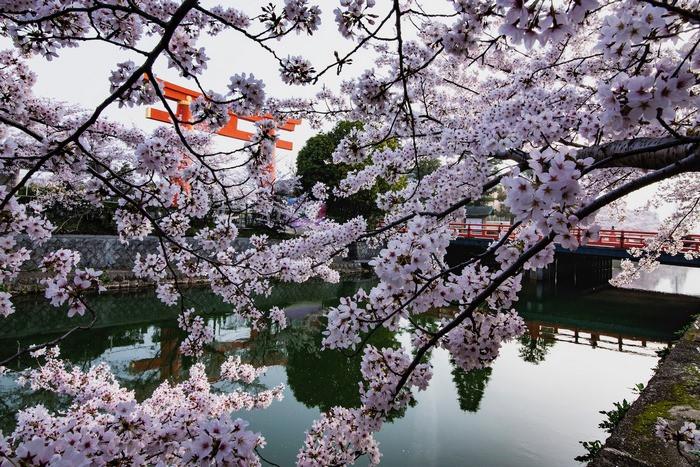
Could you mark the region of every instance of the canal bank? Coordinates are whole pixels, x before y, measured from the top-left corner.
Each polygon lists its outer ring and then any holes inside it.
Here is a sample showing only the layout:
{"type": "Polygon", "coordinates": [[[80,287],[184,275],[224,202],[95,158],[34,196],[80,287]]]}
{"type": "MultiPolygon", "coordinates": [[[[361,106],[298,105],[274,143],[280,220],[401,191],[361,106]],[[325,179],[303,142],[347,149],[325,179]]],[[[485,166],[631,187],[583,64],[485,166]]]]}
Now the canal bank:
{"type": "Polygon", "coordinates": [[[659,363],[654,375],[636,400],[612,433],[589,466],[594,467],[631,467],[700,465],[700,457],[686,453],[682,455],[674,443],[666,444],[654,435],[654,425],[659,417],[666,419],[673,428],[679,428],[686,420],[700,425],[700,318],[696,318],[668,354],[659,363]]]}
{"type": "MultiPolygon", "coordinates": [[[[30,259],[25,265],[16,280],[8,286],[13,294],[22,294],[42,292],[43,288],[38,281],[45,276],[39,272],[42,258],[51,252],[63,249],[78,251],[80,255],[80,267],[87,267],[102,271],[102,285],[109,290],[123,291],[153,288],[153,282],[136,277],[132,269],[137,255],[145,256],[149,254],[158,252],[161,246],[161,240],[154,236],[147,236],[138,241],[122,242],[116,235],[54,235],[46,242],[39,246],[33,245],[26,236],[19,236],[19,246],[27,248],[31,253],[30,259]]],[[[332,267],[343,275],[352,276],[369,272],[368,262],[378,254],[379,249],[371,247],[364,241],[351,245],[346,256],[336,256],[332,262],[332,267]]],[[[190,278],[182,276],[178,278],[178,285],[188,287],[208,284],[207,278],[190,278]]],[[[237,251],[243,251],[250,247],[250,237],[237,237],[232,245],[237,251]]],[[[270,238],[270,244],[275,245],[279,240],[270,238]]],[[[197,244],[193,238],[187,238],[190,243],[197,244]]]]}

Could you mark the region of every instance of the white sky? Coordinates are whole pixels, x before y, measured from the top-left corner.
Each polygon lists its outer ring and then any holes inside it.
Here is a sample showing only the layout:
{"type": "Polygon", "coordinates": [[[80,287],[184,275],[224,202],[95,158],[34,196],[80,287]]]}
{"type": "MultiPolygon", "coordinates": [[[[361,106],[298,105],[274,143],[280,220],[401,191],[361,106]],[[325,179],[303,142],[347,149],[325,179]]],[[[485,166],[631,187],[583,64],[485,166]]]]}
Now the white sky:
{"type": "MultiPolygon", "coordinates": [[[[231,75],[244,72],[253,74],[264,81],[266,94],[275,97],[311,97],[324,85],[336,91],[342,80],[356,76],[373,64],[373,52],[363,51],[355,57],[353,63],[344,67],[342,76],[336,76],[335,70],[329,71],[316,86],[288,86],[280,80],[277,62],[256,44],[237,33],[228,31],[214,37],[202,37],[199,45],[205,47],[210,60],[201,80],[205,88],[224,93],[231,75]]],[[[116,63],[131,59],[138,63],[144,58],[129,52],[121,51],[113,46],[96,43],[88,43],[79,47],[59,50],[59,57],[50,62],[36,56],[30,60],[31,66],[38,76],[34,94],[60,100],[88,108],[95,106],[107,96],[109,91],[108,77],[116,63]]],[[[334,49],[342,54],[353,47],[354,43],[339,36],[332,12],[338,3],[327,0],[316,1],[322,8],[322,22],[319,30],[312,36],[292,34],[280,42],[272,41],[268,43],[283,57],[290,55],[301,55],[310,60],[318,70],[332,62],[334,49]]],[[[318,133],[303,122],[294,132],[281,132],[280,138],[294,142],[293,151],[277,150],[277,167],[282,176],[294,171],[296,154],[308,138],[318,133]]],[[[127,108],[119,109],[115,104],[105,111],[104,116],[149,131],[163,124],[145,119],[146,107],[127,108]]],[[[158,77],[195,89],[194,83],[189,83],[166,65],[165,60],[159,60],[154,68],[158,77]]],[[[628,198],[630,208],[638,207],[654,194],[654,189],[647,189],[636,193],[628,198]]],[[[244,3],[246,12],[254,16],[267,1],[253,0],[244,3]]],[[[375,9],[380,16],[388,11],[390,4],[387,0],[379,0],[375,9]]],[[[221,137],[223,144],[229,147],[239,147],[244,143],[221,137]]],[[[252,124],[239,121],[239,126],[250,131],[252,124]]],[[[662,216],[667,215],[673,208],[669,206],[660,209],[662,216]]],[[[11,43],[2,37],[0,47],[7,48],[11,43]]],[[[222,3],[211,0],[203,2],[206,6],[210,3],[222,3]]]]}

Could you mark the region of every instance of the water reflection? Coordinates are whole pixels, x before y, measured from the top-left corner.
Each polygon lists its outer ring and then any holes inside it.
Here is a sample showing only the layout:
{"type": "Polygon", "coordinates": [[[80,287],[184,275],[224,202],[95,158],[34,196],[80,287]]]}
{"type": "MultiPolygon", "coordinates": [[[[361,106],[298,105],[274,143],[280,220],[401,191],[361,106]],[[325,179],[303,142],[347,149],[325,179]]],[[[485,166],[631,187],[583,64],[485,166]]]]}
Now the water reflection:
{"type": "MultiPolygon", "coordinates": [[[[656,296],[623,290],[608,290],[586,295],[525,293],[518,308],[527,321],[528,331],[521,339],[506,346],[493,367],[467,372],[457,368],[444,351],[433,351],[434,381],[428,391],[419,394],[415,406],[394,416],[379,435],[387,465],[462,465],[465,456],[475,459],[475,465],[564,465],[580,452],[577,440],[601,437],[596,428],[597,411],[628,395],[625,389],[647,380],[656,361],[655,352],[674,340],[674,334],[699,308],[700,300],[670,296],[656,296]],[[568,404],[559,415],[542,416],[539,412],[552,396],[551,388],[568,404]],[[567,414],[570,423],[586,428],[564,431],[559,428],[561,414],[567,414]],[[461,433],[462,439],[447,447],[434,437],[438,432],[449,439],[461,433]],[[527,433],[508,433],[503,426],[524,426],[527,433]],[[503,438],[512,444],[498,448],[488,436],[503,438]],[[582,388],[579,376],[597,387],[597,392],[582,388]],[[520,400],[523,405],[511,407],[512,400],[520,400]],[[513,449],[528,440],[524,450],[513,449]]],[[[360,355],[337,351],[320,351],[323,320],[317,312],[336,303],[338,297],[352,294],[358,287],[370,287],[372,281],[281,287],[260,306],[283,306],[292,320],[291,325],[280,333],[256,332],[226,313],[228,307],[203,290],[192,289],[189,294],[207,314],[208,323],[215,329],[215,343],[203,358],[209,374],[213,376],[228,355],[238,354],[247,362],[271,367],[268,375],[259,382],[260,388],[286,383],[285,400],[266,410],[243,415],[269,439],[265,455],[284,465],[291,465],[311,421],[331,406],[359,406],[360,355]]],[[[143,399],[163,380],[181,380],[192,362],[177,351],[183,335],[176,326],[172,310],[163,307],[148,293],[99,296],[96,308],[103,310],[96,330],[74,335],[61,346],[64,358],[85,367],[98,361],[108,362],[117,376],[143,399]]],[[[0,329],[0,356],[19,346],[42,341],[73,324],[35,297],[26,297],[18,305],[18,313],[0,329]]],[[[16,410],[39,402],[56,409],[62,401],[18,389],[8,377],[0,378],[1,430],[9,430],[16,410]]],[[[380,348],[405,343],[405,335],[382,330],[369,341],[380,348]]],[[[422,318],[428,326],[434,317],[422,318]]]]}
{"type": "MultiPolygon", "coordinates": [[[[625,287],[627,288],[686,295],[700,296],[700,268],[695,268],[665,265],[660,265],[653,272],[641,274],[640,278],[625,287]]],[[[620,271],[619,262],[617,260],[613,270],[613,275],[617,275],[620,271]]]]}
{"type": "Polygon", "coordinates": [[[520,344],[519,355],[524,361],[529,363],[538,364],[544,361],[549,350],[549,348],[553,346],[556,341],[553,333],[551,333],[547,327],[543,330],[540,323],[531,321],[527,323],[527,331],[519,340],[520,344]]]}
{"type": "Polygon", "coordinates": [[[477,369],[467,372],[460,368],[452,361],[453,368],[452,373],[454,383],[457,389],[459,406],[462,411],[471,412],[478,412],[483,395],[491,375],[492,367],[477,369]]]}
{"type": "Polygon", "coordinates": [[[587,345],[591,347],[654,356],[658,349],[658,344],[670,344],[670,342],[653,342],[649,346],[646,337],[639,337],[630,334],[602,332],[598,329],[582,328],[575,326],[563,326],[558,323],[548,323],[532,321],[527,321],[527,332],[519,340],[522,346],[520,355],[525,361],[536,364],[544,360],[550,348],[557,342],[568,342],[581,345],[587,345]]]}

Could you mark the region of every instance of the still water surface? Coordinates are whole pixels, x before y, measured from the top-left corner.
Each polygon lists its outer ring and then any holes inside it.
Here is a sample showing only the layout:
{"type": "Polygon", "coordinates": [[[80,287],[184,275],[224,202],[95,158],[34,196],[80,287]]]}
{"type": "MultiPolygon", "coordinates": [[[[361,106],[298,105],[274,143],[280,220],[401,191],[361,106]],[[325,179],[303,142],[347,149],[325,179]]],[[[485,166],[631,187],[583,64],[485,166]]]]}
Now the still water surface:
{"type": "MultiPolygon", "coordinates": [[[[658,358],[655,352],[665,347],[700,308],[699,299],[615,289],[586,293],[538,290],[535,286],[524,294],[517,307],[528,323],[528,333],[519,340],[506,344],[491,368],[466,373],[454,367],[445,351],[433,351],[434,376],[428,391],[417,393],[416,403],[386,425],[377,436],[386,466],[562,466],[578,464],[572,458],[583,453],[578,441],[606,438],[597,426],[602,417],[597,411],[611,408],[613,402],[633,398],[632,385],[648,382],[658,358]]],[[[335,351],[319,351],[323,322],[318,313],[360,287],[371,288],[370,279],[337,283],[279,286],[271,297],[261,301],[260,306],[282,305],[293,320],[290,327],[278,335],[251,332],[244,324],[227,314],[227,307],[204,290],[194,288],[187,293],[205,311],[216,332],[215,347],[204,356],[207,367],[212,373],[229,354],[240,354],[245,361],[270,367],[266,375],[248,389],[286,385],[284,401],[274,403],[269,409],[240,414],[269,440],[263,455],[283,466],[292,465],[306,431],[320,412],[336,405],[358,406],[359,360],[335,351]]],[[[99,361],[107,361],[121,380],[143,398],[164,379],[179,380],[191,362],[176,352],[181,338],[172,311],[159,304],[151,292],[96,296],[95,307],[101,312],[96,330],[73,336],[62,345],[63,357],[86,367],[99,361]]],[[[0,327],[0,358],[20,346],[42,341],[76,323],[57,310],[49,308],[41,297],[28,296],[17,300],[18,312],[0,327]]],[[[57,409],[61,404],[41,394],[30,394],[17,388],[8,377],[0,378],[0,430],[10,431],[16,409],[40,402],[57,409]]],[[[386,332],[376,337],[374,345],[386,346],[406,341],[406,335],[386,332]]]]}

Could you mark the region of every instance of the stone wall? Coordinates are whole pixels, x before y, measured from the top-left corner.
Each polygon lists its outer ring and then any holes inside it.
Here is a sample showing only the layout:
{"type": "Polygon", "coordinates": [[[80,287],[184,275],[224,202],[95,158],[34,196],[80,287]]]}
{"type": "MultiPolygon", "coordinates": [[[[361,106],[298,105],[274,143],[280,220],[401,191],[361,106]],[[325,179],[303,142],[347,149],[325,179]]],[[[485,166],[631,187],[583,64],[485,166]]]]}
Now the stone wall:
{"type": "MultiPolygon", "coordinates": [[[[153,253],[159,245],[159,238],[151,236],[145,237],[142,241],[133,240],[126,244],[120,242],[118,236],[100,235],[56,235],[38,248],[31,244],[27,238],[21,238],[19,244],[32,250],[32,260],[30,266],[34,266],[49,252],[62,248],[79,251],[81,255],[80,266],[104,270],[131,270],[137,253],[144,254],[153,253]]],[[[246,248],[249,242],[248,238],[240,238],[235,241],[236,248],[246,248]]]]}
{"type": "MultiPolygon", "coordinates": [[[[700,326],[699,318],[690,327],[665,358],[661,361],[655,374],[605,443],[603,448],[589,465],[595,467],[620,467],[685,466],[692,465],[682,457],[674,444],[665,444],[654,435],[654,426],[658,417],[666,418],[672,426],[677,428],[685,421],[691,421],[700,425],[700,326]]],[[[696,464],[700,464],[700,458],[688,454],[696,464]]]]}
{"type": "Polygon", "coordinates": [[[130,270],[133,266],[133,261],[137,253],[153,252],[158,244],[158,238],[149,236],[142,241],[132,241],[128,245],[120,243],[118,237],[114,236],[84,235],[56,235],[42,245],[35,247],[24,239],[19,243],[32,251],[32,264],[37,264],[40,259],[48,253],[62,248],[79,251],[81,255],[80,266],[104,270],[130,270]]]}
{"type": "MultiPolygon", "coordinates": [[[[20,238],[19,244],[32,250],[32,259],[28,267],[32,269],[37,265],[41,258],[49,252],[63,248],[79,251],[81,255],[81,266],[107,271],[131,271],[136,253],[145,254],[155,252],[159,244],[159,238],[150,236],[145,237],[143,241],[133,240],[126,244],[120,243],[118,236],[98,235],[56,235],[44,244],[38,247],[34,247],[27,238],[20,238]]],[[[370,259],[374,257],[378,250],[373,248],[369,248],[365,243],[361,243],[352,249],[347,258],[337,258],[336,265],[343,270],[358,269],[370,259]]],[[[235,240],[234,247],[239,250],[246,249],[249,244],[249,238],[241,237],[235,240]]]]}

